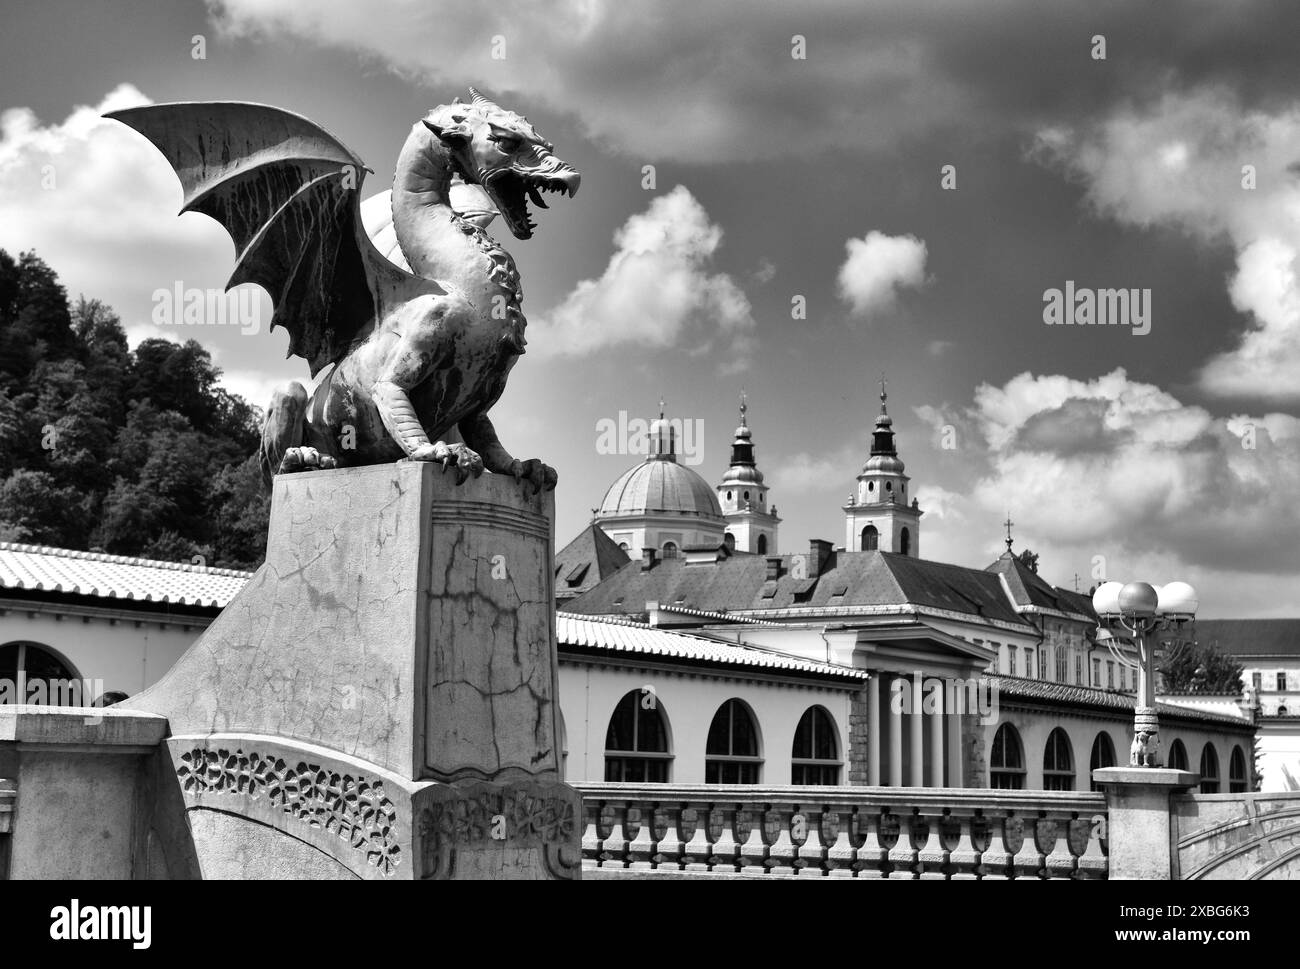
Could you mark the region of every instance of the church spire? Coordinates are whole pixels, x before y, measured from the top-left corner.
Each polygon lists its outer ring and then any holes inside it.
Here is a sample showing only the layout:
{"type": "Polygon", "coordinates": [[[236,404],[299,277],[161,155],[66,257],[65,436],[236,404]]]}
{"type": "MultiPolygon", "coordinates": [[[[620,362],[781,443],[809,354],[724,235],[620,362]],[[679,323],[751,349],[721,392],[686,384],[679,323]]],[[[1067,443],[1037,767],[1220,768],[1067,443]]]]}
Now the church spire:
{"type": "Polygon", "coordinates": [[[730,464],[716,489],[720,505],[727,523],[726,542],[730,551],[770,554],[776,554],[779,519],[774,508],[768,505],[768,488],[764,482],[764,475],[757,467],[751,430],[748,425],[747,396],[742,390],[739,407],[739,424],[735,429],[731,450],[730,464]]]}
{"type": "MultiPolygon", "coordinates": [[[[735,430],[730,463],[732,468],[740,467],[755,468],[755,461],[752,440],[752,434],[747,424],[747,401],[745,393],[742,391],[739,409],[740,417],[740,424],[735,430]]],[[[762,475],[758,472],[757,481],[762,482],[762,475]]]]}

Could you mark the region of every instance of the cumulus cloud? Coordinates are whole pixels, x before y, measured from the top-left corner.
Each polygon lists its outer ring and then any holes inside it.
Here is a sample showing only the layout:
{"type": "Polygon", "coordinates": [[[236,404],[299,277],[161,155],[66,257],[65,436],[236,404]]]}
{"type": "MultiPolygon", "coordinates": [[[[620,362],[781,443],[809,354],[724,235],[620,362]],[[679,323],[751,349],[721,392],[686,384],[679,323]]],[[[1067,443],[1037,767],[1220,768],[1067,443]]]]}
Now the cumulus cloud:
{"type": "Polygon", "coordinates": [[[1002,386],[980,385],[967,415],[987,452],[988,468],[970,494],[973,502],[994,514],[1014,500],[1016,523],[1046,541],[1098,554],[1164,552],[1191,566],[1258,572],[1300,570],[1294,537],[1300,530],[1300,511],[1293,498],[1300,489],[1300,420],[1286,414],[1217,417],[1201,407],[1182,402],[1156,386],[1132,380],[1121,368],[1090,381],[1022,373],[1002,386]]]}
{"type": "Polygon", "coordinates": [[[684,185],[653,199],[646,211],[630,216],[614,235],[614,252],[600,278],[581,281],[554,309],[529,321],[529,351],[545,355],[579,356],[621,346],[638,346],[659,349],[673,348],[698,354],[715,350],[727,358],[730,370],[742,369],[751,348],[755,324],[751,304],[741,287],[728,274],[709,272],[712,260],[722,241],[723,233],[684,185]]]}
{"type": "MultiPolygon", "coordinates": [[[[145,139],[124,124],[101,117],[106,112],[153,102],[132,84],[120,84],[95,104],[75,107],[63,121],[42,121],[27,107],[12,108],[0,114],[0,247],[12,253],[32,249],[56,271],[72,298],[82,294],[103,300],[119,313],[131,347],[150,337],[180,342],[193,337],[203,344],[226,372],[222,384],[264,406],[268,387],[288,376],[307,377],[299,360],[285,363],[278,374],[264,362],[286,344],[287,336],[243,331],[237,326],[157,326],[152,320],[156,290],[171,291],[178,282],[187,288],[222,290],[233,264],[233,243],[218,223],[196,213],[177,217],[183,196],[178,180],[161,154],[145,139]]],[[[260,321],[270,319],[270,299],[259,287],[251,287],[260,321]]]]}
{"type": "Polygon", "coordinates": [[[1246,109],[1235,96],[1220,88],[1206,88],[1169,94],[1149,105],[1118,109],[1094,123],[1073,128],[1055,127],[1038,132],[1034,154],[1084,182],[1089,202],[1098,213],[1131,225],[1176,227],[1212,244],[1227,242],[1236,250],[1236,270],[1227,283],[1233,306],[1247,316],[1247,325],[1234,346],[1210,359],[1199,372],[1200,386],[1210,394],[1294,405],[1300,401],[1300,213],[1300,179],[1291,168],[1300,156],[1300,106],[1269,111],[1246,109]]]}
{"type": "Polygon", "coordinates": [[[841,299],[849,305],[854,315],[861,316],[891,308],[895,303],[898,291],[903,288],[919,289],[925,282],[926,244],[912,235],[889,236],[872,229],[863,239],[851,238],[845,244],[847,255],[837,274],[837,290],[841,299]]]}

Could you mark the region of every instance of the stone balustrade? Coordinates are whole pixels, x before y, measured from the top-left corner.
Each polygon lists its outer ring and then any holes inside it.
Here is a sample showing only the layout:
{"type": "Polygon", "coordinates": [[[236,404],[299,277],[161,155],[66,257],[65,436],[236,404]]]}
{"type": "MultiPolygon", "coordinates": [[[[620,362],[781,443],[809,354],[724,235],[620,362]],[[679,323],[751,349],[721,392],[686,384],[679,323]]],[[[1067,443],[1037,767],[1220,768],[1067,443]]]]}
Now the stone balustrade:
{"type": "Polygon", "coordinates": [[[600,783],[578,785],[584,803],[583,877],[764,877],[968,880],[1043,879],[1105,879],[1108,874],[1106,797],[1101,793],[957,789],[857,787],[789,787],[600,783]]]}

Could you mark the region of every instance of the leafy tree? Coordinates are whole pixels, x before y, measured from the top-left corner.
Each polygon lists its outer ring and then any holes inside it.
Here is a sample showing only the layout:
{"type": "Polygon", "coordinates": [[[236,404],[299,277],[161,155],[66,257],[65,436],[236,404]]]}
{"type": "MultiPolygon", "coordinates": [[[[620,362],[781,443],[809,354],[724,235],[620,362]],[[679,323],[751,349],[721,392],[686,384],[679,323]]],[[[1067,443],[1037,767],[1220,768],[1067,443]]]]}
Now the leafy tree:
{"type": "Polygon", "coordinates": [[[1019,554],[1018,559],[1034,574],[1038,574],[1038,568],[1039,554],[1026,548],[1019,554]]]}
{"type": "Polygon", "coordinates": [[[184,561],[200,556],[210,565],[252,568],[263,558],[269,504],[261,489],[256,459],[261,411],[217,385],[221,373],[200,343],[146,339],[132,352],[119,317],[101,301],[81,296],[71,307],[54,271],[30,251],[15,259],[0,249],[0,540],[20,541],[184,561]]]}
{"type": "Polygon", "coordinates": [[[1173,693],[1204,693],[1238,695],[1242,690],[1241,676],[1244,668],[1230,657],[1218,652],[1212,644],[1191,642],[1175,649],[1169,650],[1164,664],[1160,669],[1166,690],[1173,693]]]}

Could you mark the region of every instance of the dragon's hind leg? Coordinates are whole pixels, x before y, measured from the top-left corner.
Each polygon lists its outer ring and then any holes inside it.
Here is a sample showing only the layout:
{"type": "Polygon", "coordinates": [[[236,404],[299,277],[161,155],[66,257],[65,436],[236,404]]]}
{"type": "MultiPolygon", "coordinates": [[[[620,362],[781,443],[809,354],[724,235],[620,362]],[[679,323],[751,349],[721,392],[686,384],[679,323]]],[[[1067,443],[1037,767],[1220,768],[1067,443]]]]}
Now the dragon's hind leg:
{"type": "Polygon", "coordinates": [[[300,382],[293,381],[276,389],[273,393],[263,428],[260,462],[264,483],[269,488],[274,474],[336,467],[336,461],[332,456],[320,453],[315,447],[303,446],[308,404],[307,392],[300,382]]]}

